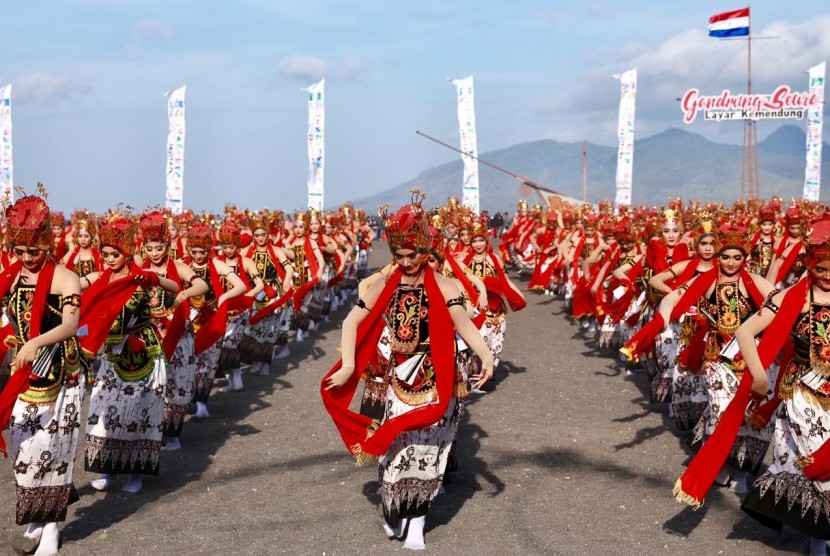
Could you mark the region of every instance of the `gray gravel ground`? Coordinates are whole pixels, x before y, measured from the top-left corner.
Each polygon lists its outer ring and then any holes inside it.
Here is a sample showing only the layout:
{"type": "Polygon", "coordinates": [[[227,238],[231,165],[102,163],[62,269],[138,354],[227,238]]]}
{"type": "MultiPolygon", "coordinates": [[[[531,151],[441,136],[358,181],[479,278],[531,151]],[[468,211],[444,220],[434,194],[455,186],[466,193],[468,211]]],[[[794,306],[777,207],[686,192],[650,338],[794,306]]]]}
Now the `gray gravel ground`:
{"type": "MultiPolygon", "coordinates": [[[[426,554],[752,554],[807,553],[807,540],[789,528],[780,535],[760,527],[740,512],[738,497],[724,488],[711,492],[703,509],[696,512],[674,501],[670,490],[689,460],[688,437],[673,430],[664,407],[648,403],[648,382],[644,375],[628,376],[610,356],[597,356],[593,341],[566,318],[561,301],[530,292],[528,308],[510,316],[503,359],[487,392],[471,399],[458,434],[459,468],[427,517],[426,554]]],[[[381,529],[376,467],[355,468],[319,398],[318,381],[338,357],[339,323],[348,309],[342,309],[305,342],[291,345],[292,358],[275,362],[270,377],[244,375],[245,389],[238,393],[213,393],[210,420],[185,423],[181,451],[163,453],[160,477],[146,479],[143,491],[133,496],[117,489],[101,494],[88,485],[94,477],[83,470],[82,445],[74,477],[82,500],[70,508],[61,554],[406,554],[401,543],[387,540],[381,529]]],[[[7,459],[0,519],[11,554],[11,538],[21,529],[14,525],[14,490],[10,463],[7,459]]],[[[379,243],[372,257],[373,267],[388,262],[388,251],[379,243]]]]}

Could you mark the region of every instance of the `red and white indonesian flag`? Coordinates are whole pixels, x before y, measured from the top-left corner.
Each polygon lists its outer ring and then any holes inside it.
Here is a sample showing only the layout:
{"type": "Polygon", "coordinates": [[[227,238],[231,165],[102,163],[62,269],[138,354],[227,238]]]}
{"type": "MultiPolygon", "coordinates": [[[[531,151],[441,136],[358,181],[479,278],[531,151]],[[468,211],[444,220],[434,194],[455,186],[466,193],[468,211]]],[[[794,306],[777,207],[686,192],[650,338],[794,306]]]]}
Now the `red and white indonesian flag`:
{"type": "Polygon", "coordinates": [[[11,95],[12,86],[10,84],[0,88],[0,194],[11,202],[13,195],[13,169],[12,146],[12,128],[11,95]]]}
{"type": "Polygon", "coordinates": [[[615,205],[630,205],[633,185],[633,160],[634,138],[635,107],[637,84],[637,70],[633,69],[614,77],[620,79],[621,91],[618,126],[618,157],[616,175],[616,192],[615,205]]]}
{"type": "Polygon", "coordinates": [[[185,98],[186,86],[167,93],[168,100],[167,105],[169,130],[167,142],[166,206],[174,214],[181,213],[183,206],[183,180],[185,133],[185,98]]]}
{"type": "Polygon", "coordinates": [[[749,26],[750,8],[746,7],[741,9],[716,14],[709,18],[709,36],[719,38],[745,36],[749,36],[749,26]]]}
{"type": "Polygon", "coordinates": [[[325,153],[324,146],[325,113],[324,106],[324,78],[320,81],[304,90],[308,92],[308,152],[309,168],[307,184],[308,190],[308,207],[322,211],[324,207],[324,170],[325,164],[324,157],[325,153]]]}
{"type": "Polygon", "coordinates": [[[460,149],[464,154],[462,155],[463,169],[462,204],[471,209],[477,214],[479,213],[479,178],[477,154],[477,141],[474,102],[473,76],[465,78],[451,81],[457,88],[457,106],[460,140],[460,149]]]}

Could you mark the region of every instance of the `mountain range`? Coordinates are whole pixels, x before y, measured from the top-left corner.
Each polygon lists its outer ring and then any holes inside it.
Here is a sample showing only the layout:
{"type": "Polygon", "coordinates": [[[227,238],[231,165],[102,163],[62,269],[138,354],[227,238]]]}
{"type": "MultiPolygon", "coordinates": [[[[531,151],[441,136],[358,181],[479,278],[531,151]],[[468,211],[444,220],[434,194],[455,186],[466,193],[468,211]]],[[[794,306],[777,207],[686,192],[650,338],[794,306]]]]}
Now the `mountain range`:
{"type": "MultiPolygon", "coordinates": [[[[632,204],[664,204],[669,197],[731,203],[741,196],[742,146],[716,143],[698,135],[675,127],[635,142],[632,204]]],[[[480,158],[570,197],[582,200],[583,142],[568,143],[551,140],[538,140],[480,154],[480,158]]],[[[763,199],[777,194],[784,200],[802,197],[804,177],[806,133],[796,125],[783,125],[758,144],[760,194],[763,199]]],[[[385,203],[394,208],[410,201],[410,188],[417,187],[426,193],[425,207],[432,207],[445,203],[448,197],[454,195],[460,198],[463,169],[459,154],[458,160],[427,169],[411,180],[377,194],[353,201],[355,205],[373,213],[385,203]]],[[[617,148],[587,143],[587,200],[594,203],[601,199],[614,200],[617,148]]],[[[480,210],[512,212],[521,196],[518,181],[513,177],[479,163],[480,210]]],[[[823,146],[822,167],[823,200],[830,199],[830,150],[826,142],[823,146]]],[[[532,191],[524,191],[531,205],[539,199],[532,191]]]]}

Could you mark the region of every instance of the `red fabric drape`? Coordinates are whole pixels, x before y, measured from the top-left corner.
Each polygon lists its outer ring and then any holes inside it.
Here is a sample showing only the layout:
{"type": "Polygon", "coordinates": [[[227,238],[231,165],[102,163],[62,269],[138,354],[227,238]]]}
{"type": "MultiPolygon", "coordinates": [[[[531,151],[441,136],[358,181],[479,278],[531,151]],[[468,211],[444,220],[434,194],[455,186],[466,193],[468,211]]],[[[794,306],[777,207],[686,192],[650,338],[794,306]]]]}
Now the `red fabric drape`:
{"type": "MultiPolygon", "coordinates": [[[[691,462],[687,469],[675,484],[673,492],[676,498],[693,506],[699,507],[728,456],[744,418],[750,399],[750,393],[753,380],[750,372],[746,370],[741,380],[737,393],[724,412],[714,432],[691,462]]],[[[778,313],[765,331],[758,346],[758,352],[763,368],[767,369],[774,360],[789,337],[789,332],[795,322],[807,296],[811,284],[809,278],[805,278],[789,289],[784,296],[778,313]]],[[[827,463],[830,469],[830,460],[827,463]]]]}
{"type": "Polygon", "coordinates": [[[342,387],[329,390],[325,390],[327,378],[341,368],[342,360],[338,361],[321,381],[320,390],[324,405],[334,421],[347,448],[360,461],[367,456],[379,456],[385,453],[392,441],[404,431],[422,429],[432,425],[442,418],[452,397],[455,377],[455,356],[453,326],[449,312],[433,271],[427,269],[424,278],[426,293],[430,301],[428,326],[431,346],[431,355],[436,377],[437,401],[386,421],[373,434],[370,430],[373,419],[350,410],[349,406],[366,363],[374,355],[384,322],[382,317],[401,278],[401,270],[396,268],[370,313],[358,327],[356,351],[355,371],[342,387]]]}
{"type": "MultiPolygon", "coordinates": [[[[47,303],[47,297],[50,292],[55,268],[54,260],[47,259],[40,271],[35,289],[28,335],[30,340],[40,335],[44,311],[47,303]]],[[[32,366],[31,362],[23,367],[15,370],[0,394],[0,430],[5,429],[10,419],[15,403],[19,396],[29,389],[32,366]]],[[[0,275],[0,299],[6,295],[22,267],[22,263],[18,261],[12,265],[0,275]]],[[[0,452],[7,458],[7,451],[4,439],[0,436],[0,452]]]]}

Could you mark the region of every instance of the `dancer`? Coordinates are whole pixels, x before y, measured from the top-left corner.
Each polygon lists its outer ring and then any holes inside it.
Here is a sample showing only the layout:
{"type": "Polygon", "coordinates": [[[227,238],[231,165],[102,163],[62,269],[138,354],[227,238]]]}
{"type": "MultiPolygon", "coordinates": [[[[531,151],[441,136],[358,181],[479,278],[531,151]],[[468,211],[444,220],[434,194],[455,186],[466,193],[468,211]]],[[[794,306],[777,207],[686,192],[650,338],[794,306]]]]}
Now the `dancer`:
{"type": "Polygon", "coordinates": [[[771,384],[776,384],[772,407],[757,406],[752,413],[761,420],[748,419],[761,426],[776,407],[772,462],[765,473],[755,481],[753,488],[742,504],[743,510],[764,525],[780,531],[784,524],[811,537],[810,555],[827,555],[827,541],[830,537],[830,442],[830,430],[826,427],[830,419],[830,395],[828,389],[830,350],[830,336],[824,333],[830,320],[830,217],[826,215],[812,225],[805,245],[808,274],[792,287],[773,296],[759,312],[741,326],[736,335],[743,359],[753,379],[751,392],[763,401],[771,384]],[[769,378],[765,368],[779,351],[788,337],[793,343],[794,350],[790,361],[780,369],[780,376],[777,382],[769,378]],[[756,347],[755,337],[762,334],[761,343],[756,347]]]}
{"type": "Polygon", "coordinates": [[[116,474],[127,474],[127,479],[121,490],[135,494],[142,489],[144,474],[158,475],[164,417],[164,393],[167,380],[167,367],[160,340],[152,323],[150,299],[150,290],[159,285],[166,291],[176,294],[180,289],[174,281],[137,267],[131,260],[137,239],[138,225],[127,215],[112,211],[98,221],[102,257],[106,270],[85,275],[80,284],[86,288],[83,299],[86,310],[82,323],[88,322],[90,335],[82,339],[82,346],[92,355],[104,344],[92,391],[86,429],[85,469],[102,475],[90,485],[98,491],[110,488],[116,474]],[[98,311],[113,311],[104,339],[96,345],[97,331],[92,328],[96,321],[90,322],[91,316],[98,311]],[[126,285],[127,298],[122,301],[108,301],[114,291],[118,291],[126,285]]]}
{"type": "Polygon", "coordinates": [[[493,356],[462,307],[463,299],[457,285],[426,266],[427,250],[430,244],[427,219],[420,204],[423,198],[416,191],[414,202],[403,207],[392,216],[384,215],[391,250],[398,267],[387,280],[375,281],[343,322],[342,358],[321,382],[321,393],[325,404],[348,448],[360,461],[379,456],[380,492],[386,532],[390,539],[405,539],[405,548],[417,550],[425,548],[423,532],[427,513],[440,488],[459,417],[457,400],[453,394],[457,381],[453,327],[482,360],[481,370],[474,378],[479,388],[492,376],[493,356]],[[374,354],[385,321],[391,326],[391,358],[384,418],[379,426],[370,418],[351,412],[349,405],[359,379],[364,362],[374,354]]]}
{"type": "Polygon", "coordinates": [[[181,448],[180,438],[187,409],[193,397],[195,374],[193,347],[193,330],[189,320],[189,305],[187,301],[197,295],[204,295],[208,289],[207,282],[195,274],[191,268],[182,262],[174,260],[170,252],[171,239],[167,219],[160,211],[152,211],[142,215],[139,220],[145,260],[142,267],[174,282],[180,290],[175,296],[158,285],[150,291],[151,314],[157,331],[162,336],[162,344],[168,361],[164,411],[163,444],[165,450],[172,451],[181,448]],[[185,283],[190,285],[184,288],[185,283]]]}
{"type": "MultiPolygon", "coordinates": [[[[228,300],[243,295],[247,290],[245,283],[239,278],[231,268],[219,259],[212,257],[213,241],[213,231],[205,221],[196,221],[189,227],[187,238],[188,260],[185,261],[194,273],[208,284],[208,290],[204,295],[191,298],[190,303],[193,308],[192,322],[194,330],[194,337],[198,338],[202,328],[212,324],[211,318],[215,315],[218,307],[228,300]]],[[[193,401],[196,405],[195,419],[201,420],[209,417],[207,404],[218,366],[221,348],[220,344],[221,334],[214,341],[209,342],[205,349],[198,350],[194,340],[195,369],[193,401]]]]}
{"type": "MultiPolygon", "coordinates": [[[[1,395],[5,403],[8,395],[14,402],[10,422],[11,452],[15,480],[16,524],[28,526],[22,537],[14,539],[15,549],[40,555],[57,554],[59,542],[58,522],[65,521],[68,506],[78,500],[73,477],[84,389],[80,351],[75,338],[79,320],[80,282],[75,274],[56,263],[50,252],[54,242],[49,212],[42,189],[41,196],[23,196],[6,210],[7,239],[17,260],[0,275],[5,291],[0,292],[14,333],[3,344],[13,344],[12,377],[1,395]]],[[[5,446],[0,439],[0,444],[5,455],[5,446]]]]}

